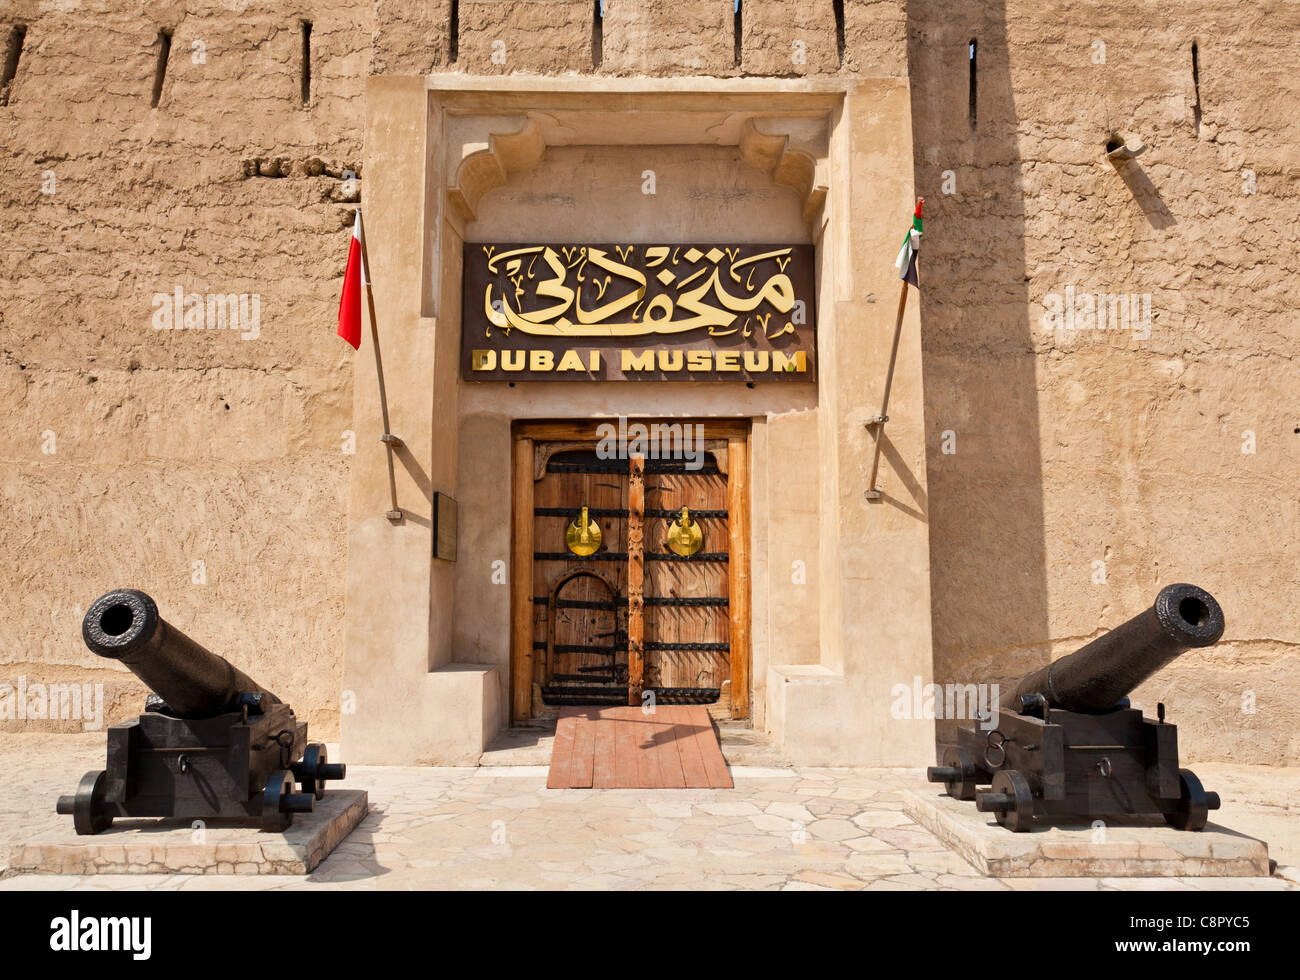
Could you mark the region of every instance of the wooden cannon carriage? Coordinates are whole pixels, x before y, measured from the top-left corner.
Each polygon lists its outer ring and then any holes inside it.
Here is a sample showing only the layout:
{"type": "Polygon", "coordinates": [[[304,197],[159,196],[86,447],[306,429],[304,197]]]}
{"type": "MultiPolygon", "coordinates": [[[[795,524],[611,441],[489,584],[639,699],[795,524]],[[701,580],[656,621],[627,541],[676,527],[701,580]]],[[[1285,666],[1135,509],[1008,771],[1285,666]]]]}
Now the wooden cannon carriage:
{"type": "Polygon", "coordinates": [[[1151,608],[1087,645],[1020,680],[1010,705],[958,730],[958,743],[943,750],[942,764],[926,770],[929,781],[944,783],[951,797],[975,801],[978,811],[993,813],[1001,825],[1017,832],[1029,831],[1035,819],[1098,818],[1140,814],[1161,815],[1172,827],[1200,831],[1221,801],[1216,793],[1206,792],[1193,772],[1179,766],[1176,726],[1166,723],[1163,703],[1152,720],[1129,705],[1128,693],[1188,648],[1210,646],[1222,637],[1225,617],[1211,594],[1191,584],[1174,584],[1162,589],[1151,608]]]}
{"type": "Polygon", "coordinates": [[[313,812],[315,801],[323,798],[326,781],[345,778],[345,766],[328,762],[324,744],[307,742],[307,725],[296,720],[292,708],[219,656],[210,652],[160,617],[154,600],[143,592],[126,589],[103,594],[89,609],[83,621],[83,639],[94,654],[122,662],[153,691],[138,719],[108,729],[107,769],[85,773],[74,795],[59,797],[56,812],[73,816],[77,834],[98,834],[119,817],[159,817],[191,820],[233,819],[255,823],[264,831],[282,831],[292,823],[294,813],[313,812]]]}

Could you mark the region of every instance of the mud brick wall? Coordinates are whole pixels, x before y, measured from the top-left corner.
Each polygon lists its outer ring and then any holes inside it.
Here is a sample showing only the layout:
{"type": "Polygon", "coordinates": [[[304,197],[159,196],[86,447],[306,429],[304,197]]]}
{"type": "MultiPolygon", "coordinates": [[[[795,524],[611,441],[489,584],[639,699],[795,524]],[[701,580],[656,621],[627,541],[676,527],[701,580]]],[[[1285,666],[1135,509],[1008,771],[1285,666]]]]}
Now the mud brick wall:
{"type": "Polygon", "coordinates": [[[1205,2],[1094,4],[1021,2],[962,5],[916,0],[908,5],[917,192],[927,196],[922,291],[936,680],[962,683],[993,675],[1006,683],[1147,607],[1162,586],[1183,580],[1204,586],[1221,601],[1228,624],[1224,643],[1187,654],[1140,688],[1134,700],[1151,710],[1162,699],[1183,734],[1185,756],[1267,764],[1300,761],[1300,621],[1291,602],[1300,574],[1300,399],[1297,223],[1300,219],[1300,116],[1282,109],[1300,102],[1300,9],[1284,3],[1232,9],[1205,2]],[[1151,324],[1118,330],[1048,328],[1043,318],[1070,285],[1077,293],[1150,294],[1151,324]],[[1148,148],[1120,170],[1107,161],[1105,145],[1114,135],[1148,148]],[[969,41],[976,40],[976,123],[969,121],[969,41]]]}
{"type": "Polygon", "coordinates": [[[440,72],[676,76],[910,75],[916,190],[927,198],[922,297],[936,681],[962,683],[1013,678],[1140,610],[1169,581],[1196,581],[1221,599],[1229,624],[1221,646],[1187,655],[1137,692],[1145,706],[1165,699],[1191,758],[1300,763],[1300,616],[1292,602],[1300,572],[1300,423],[1297,313],[1299,153],[1300,8],[1282,1],[1235,7],[1209,3],[874,0],[749,0],[737,24],[731,0],[607,0],[604,20],[583,0],[124,3],[119,0],[0,1],[0,44],[17,23],[27,28],[16,75],[0,100],[0,202],[5,231],[0,257],[0,573],[8,582],[0,682],[102,681],[115,718],[137,711],[138,684],[85,652],[78,634],[81,609],[105,587],[130,583],[153,592],[167,617],[292,701],[325,737],[337,732],[353,354],[331,335],[352,202],[365,197],[361,139],[366,75],[440,72]],[[155,295],[181,293],[259,296],[259,331],[154,329],[155,295]],[[1043,319],[1068,286],[1072,293],[1150,295],[1150,330],[1061,330],[1043,319]],[[1119,169],[1105,158],[1112,138],[1147,148],[1119,169]],[[151,107],[162,28],[172,35],[158,107],[151,107]],[[303,21],[311,22],[309,98],[303,103],[303,21]],[[976,121],[970,124],[970,40],[976,40],[976,121]]]}
{"type": "MultiPolygon", "coordinates": [[[[0,37],[17,21],[28,25],[18,70],[0,117],[0,211],[5,219],[0,310],[0,574],[7,582],[0,679],[8,683],[102,683],[110,719],[138,713],[144,690],[130,675],[84,650],[79,625],[84,607],[107,588],[129,584],[154,594],[165,617],[263,682],[329,735],[338,731],[348,457],[340,450],[351,421],[352,352],[332,335],[350,215],[341,173],[361,164],[362,90],[370,58],[369,10],[352,3],[320,3],[298,9],[277,2],[151,4],[87,1],[0,5],[0,37]],[[258,298],[258,330],[154,329],[154,296],[179,288],[186,294],[242,294],[258,298]],[[172,31],[171,52],[157,108],[151,108],[161,29],[172,31]],[[312,20],[310,96],[302,104],[302,19],[312,20]]],[[[76,731],[81,722],[63,720],[49,725],[76,731]]]]}

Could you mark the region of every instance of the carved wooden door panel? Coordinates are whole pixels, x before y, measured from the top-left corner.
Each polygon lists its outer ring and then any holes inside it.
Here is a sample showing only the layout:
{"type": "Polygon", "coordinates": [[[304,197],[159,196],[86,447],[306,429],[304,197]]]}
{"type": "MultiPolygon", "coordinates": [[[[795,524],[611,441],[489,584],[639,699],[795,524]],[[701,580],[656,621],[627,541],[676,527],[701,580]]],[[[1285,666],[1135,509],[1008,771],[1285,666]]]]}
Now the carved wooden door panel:
{"type": "Polygon", "coordinates": [[[644,704],[651,691],[656,704],[715,704],[732,717],[748,717],[749,697],[746,435],[729,433],[699,459],[600,458],[594,440],[519,440],[516,445],[515,474],[514,562],[528,571],[516,582],[512,608],[517,631],[513,646],[512,715],[520,721],[565,705],[644,704]],[[682,528],[691,529],[691,547],[682,548],[682,528]]]}
{"type": "Polygon", "coordinates": [[[544,705],[591,704],[625,704],[627,683],[626,585],[627,463],[599,459],[594,449],[571,448],[564,444],[538,443],[535,455],[541,476],[534,484],[533,535],[534,670],[532,680],[544,705]],[[580,522],[584,505],[589,519],[599,528],[600,544],[592,554],[583,556],[571,552],[565,539],[569,526],[580,522]]]}
{"type": "Polygon", "coordinates": [[[645,689],[654,689],[656,700],[663,703],[714,703],[729,695],[731,660],[728,565],[730,548],[727,501],[727,476],[712,454],[705,454],[698,469],[691,469],[679,460],[650,460],[646,462],[644,600],[645,689]],[[673,552],[669,538],[674,525],[681,523],[685,507],[687,526],[697,526],[702,534],[696,553],[686,556],[673,552]]]}

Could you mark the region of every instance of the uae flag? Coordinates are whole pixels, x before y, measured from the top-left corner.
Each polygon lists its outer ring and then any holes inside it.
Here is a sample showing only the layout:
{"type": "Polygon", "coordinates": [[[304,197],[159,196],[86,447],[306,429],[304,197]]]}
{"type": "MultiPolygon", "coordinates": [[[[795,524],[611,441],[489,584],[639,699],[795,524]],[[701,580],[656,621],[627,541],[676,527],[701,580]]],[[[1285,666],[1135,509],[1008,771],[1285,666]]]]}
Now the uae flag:
{"type": "Polygon", "coordinates": [[[909,231],[895,261],[901,279],[913,286],[919,288],[917,269],[917,259],[922,231],[922,209],[923,199],[918,197],[916,205],[912,227],[909,231]]]}
{"type": "Polygon", "coordinates": [[[361,247],[361,214],[359,208],[356,213],[349,249],[339,309],[337,334],[355,349],[359,349],[361,334],[361,290],[364,274],[361,247]]]}

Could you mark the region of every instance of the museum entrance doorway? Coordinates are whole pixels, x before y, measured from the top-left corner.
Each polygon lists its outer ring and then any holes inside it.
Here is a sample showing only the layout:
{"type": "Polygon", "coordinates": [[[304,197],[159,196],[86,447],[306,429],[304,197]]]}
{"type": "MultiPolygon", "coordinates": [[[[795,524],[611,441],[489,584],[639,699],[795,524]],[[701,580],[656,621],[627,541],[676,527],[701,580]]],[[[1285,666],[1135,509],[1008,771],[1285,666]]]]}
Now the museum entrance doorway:
{"type": "Polygon", "coordinates": [[[728,420],[623,420],[605,421],[515,423],[512,525],[512,716],[515,723],[577,705],[707,704],[721,717],[748,718],[750,705],[748,423],[728,420]]]}

